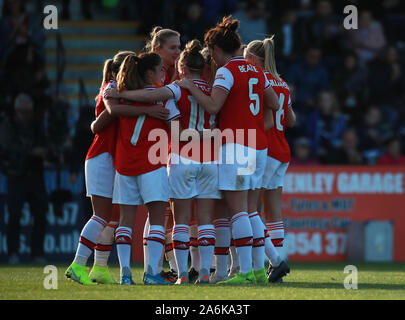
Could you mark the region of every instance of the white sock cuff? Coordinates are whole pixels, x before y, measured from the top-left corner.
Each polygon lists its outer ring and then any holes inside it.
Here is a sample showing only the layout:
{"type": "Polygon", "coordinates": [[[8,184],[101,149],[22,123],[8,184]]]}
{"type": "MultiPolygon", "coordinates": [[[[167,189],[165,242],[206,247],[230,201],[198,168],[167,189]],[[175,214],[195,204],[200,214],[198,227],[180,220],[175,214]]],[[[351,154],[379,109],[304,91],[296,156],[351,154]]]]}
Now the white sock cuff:
{"type": "Polygon", "coordinates": [[[190,231],[190,227],[189,225],[179,224],[178,225],[174,225],[173,228],[173,234],[181,232],[181,233],[185,232],[183,233],[189,233],[190,231]]]}
{"type": "Polygon", "coordinates": [[[132,238],[132,228],[126,227],[118,227],[116,230],[116,237],[122,235],[120,236],[125,236],[131,238],[132,238]]]}
{"type": "Polygon", "coordinates": [[[259,214],[256,210],[255,212],[249,213],[249,218],[253,218],[260,215],[259,214]]]}
{"type": "Polygon", "coordinates": [[[220,219],[216,219],[213,221],[215,228],[229,228],[230,226],[230,220],[227,218],[218,218],[220,219]]]}
{"type": "Polygon", "coordinates": [[[249,216],[247,212],[242,212],[235,214],[231,219],[231,224],[235,223],[235,222],[241,218],[246,217],[248,217],[249,216]]]}
{"type": "Polygon", "coordinates": [[[107,223],[107,221],[105,221],[105,220],[101,218],[96,215],[93,215],[91,218],[91,220],[95,221],[101,224],[103,228],[106,227],[107,223]]]}
{"type": "Polygon", "coordinates": [[[190,235],[190,227],[187,225],[174,225],[173,230],[173,237],[172,235],[173,240],[186,242],[189,241],[190,235]]]}
{"type": "Polygon", "coordinates": [[[198,226],[198,238],[215,238],[216,232],[215,234],[215,229],[214,225],[210,224],[211,225],[204,225],[198,226]]]}
{"type": "Polygon", "coordinates": [[[266,226],[267,230],[271,231],[272,230],[280,230],[284,229],[284,225],[283,221],[280,221],[276,222],[266,223],[266,226]]]}
{"type": "Polygon", "coordinates": [[[153,236],[154,237],[159,238],[164,240],[165,238],[165,230],[163,226],[159,225],[151,225],[149,231],[149,237],[153,236]]]}

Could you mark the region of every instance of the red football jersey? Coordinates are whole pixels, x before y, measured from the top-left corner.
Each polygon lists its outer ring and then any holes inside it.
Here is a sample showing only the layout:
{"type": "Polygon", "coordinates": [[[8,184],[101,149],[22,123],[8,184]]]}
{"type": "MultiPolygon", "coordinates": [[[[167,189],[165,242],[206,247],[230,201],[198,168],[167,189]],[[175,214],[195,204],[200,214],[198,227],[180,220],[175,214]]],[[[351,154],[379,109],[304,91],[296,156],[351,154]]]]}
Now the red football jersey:
{"type": "Polygon", "coordinates": [[[267,148],[267,139],[264,128],[263,111],[263,91],[269,87],[267,79],[260,68],[248,62],[242,57],[234,57],[224,66],[217,70],[213,88],[220,88],[228,92],[227,98],[219,113],[219,127],[222,133],[227,129],[231,129],[235,138],[234,142],[258,150],[262,150],[267,148]],[[251,138],[250,143],[248,129],[255,130],[251,138]]]}
{"type": "MultiPolygon", "coordinates": [[[[173,83],[167,86],[173,93],[174,99],[168,100],[166,107],[170,104],[176,103],[180,113],[180,124],[182,129],[194,129],[198,131],[202,131],[207,129],[211,129],[215,124],[216,120],[216,116],[208,113],[202,108],[188,90],[180,87],[173,83]]],[[[188,142],[179,142],[179,152],[181,156],[198,162],[209,162],[218,160],[217,151],[214,145],[214,139],[208,140],[201,140],[198,144],[193,146],[188,142]],[[199,154],[194,154],[193,150],[199,149],[199,154]]],[[[193,79],[193,81],[206,95],[210,95],[211,89],[209,85],[205,80],[197,79],[193,79]]],[[[170,152],[176,152],[176,150],[172,147],[170,152]]]]}
{"type": "MultiPolygon", "coordinates": [[[[114,156],[115,152],[116,132],[117,132],[118,120],[113,120],[103,131],[95,135],[94,139],[90,147],[86,156],[86,160],[93,158],[103,153],[107,152],[114,156]]],[[[105,106],[103,100],[103,96],[104,90],[108,87],[116,85],[115,81],[111,81],[106,84],[100,88],[95,111],[97,117],[105,110],[105,106]]]]}
{"type": "MultiPolygon", "coordinates": [[[[170,74],[169,70],[164,67],[164,71],[161,80],[162,86],[170,84],[172,81],[179,80],[179,78],[178,77],[172,80],[172,76],[174,76],[170,74]]],[[[175,67],[171,68],[170,67],[170,71],[175,69],[173,68],[175,67]]]]}
{"type": "Polygon", "coordinates": [[[289,105],[291,104],[290,93],[289,88],[287,84],[284,80],[280,81],[275,78],[269,73],[265,72],[267,78],[270,84],[277,95],[279,99],[280,107],[278,111],[273,111],[274,126],[266,132],[268,141],[268,155],[278,160],[283,163],[290,162],[291,158],[290,148],[286,139],[285,138],[285,131],[286,117],[288,110],[289,105]]]}
{"type": "MultiPolygon", "coordinates": [[[[167,127],[165,121],[143,115],[140,116],[128,118],[122,117],[119,118],[119,122],[116,146],[115,159],[115,166],[118,173],[128,176],[135,176],[156,170],[161,167],[166,166],[167,154],[167,150],[159,150],[165,154],[159,154],[152,153],[153,159],[149,156],[149,149],[160,141],[149,141],[148,137],[150,132],[155,129],[160,129],[165,131],[167,136],[167,127]]],[[[146,105],[145,103],[132,103],[133,106],[139,106],[146,105]]],[[[153,90],[154,88],[148,87],[147,89],[153,90]]]]}

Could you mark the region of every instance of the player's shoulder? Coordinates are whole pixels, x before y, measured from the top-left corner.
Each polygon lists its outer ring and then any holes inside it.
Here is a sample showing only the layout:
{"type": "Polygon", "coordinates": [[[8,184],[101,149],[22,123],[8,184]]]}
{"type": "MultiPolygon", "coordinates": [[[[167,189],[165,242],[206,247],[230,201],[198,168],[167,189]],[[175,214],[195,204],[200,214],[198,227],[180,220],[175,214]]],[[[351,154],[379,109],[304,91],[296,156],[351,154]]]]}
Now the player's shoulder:
{"type": "Polygon", "coordinates": [[[283,78],[279,77],[277,78],[269,72],[267,71],[264,72],[264,73],[271,86],[274,88],[276,87],[283,88],[289,91],[290,91],[289,87],[287,83],[283,78]]]}
{"type": "Polygon", "coordinates": [[[226,64],[221,68],[223,68],[229,71],[230,73],[235,74],[240,73],[240,70],[244,68],[246,65],[246,60],[242,59],[239,59],[233,58],[229,60],[227,64],[226,64]]]}
{"type": "Polygon", "coordinates": [[[209,84],[204,80],[200,79],[193,79],[194,84],[200,88],[203,92],[209,94],[211,92],[211,88],[209,84]]]}

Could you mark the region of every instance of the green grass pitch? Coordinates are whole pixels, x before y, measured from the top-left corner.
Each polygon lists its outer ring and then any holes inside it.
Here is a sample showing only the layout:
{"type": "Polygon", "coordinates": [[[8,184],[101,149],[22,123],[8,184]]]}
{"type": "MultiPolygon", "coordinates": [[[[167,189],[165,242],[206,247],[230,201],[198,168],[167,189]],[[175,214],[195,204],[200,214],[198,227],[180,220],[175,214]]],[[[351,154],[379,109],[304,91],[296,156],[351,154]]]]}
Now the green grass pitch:
{"type": "MultiPolygon", "coordinates": [[[[228,287],[212,285],[156,286],[145,286],[142,282],[143,267],[139,264],[132,264],[133,277],[137,285],[133,286],[108,285],[86,286],[80,285],[65,278],[64,272],[68,265],[57,265],[57,289],[44,289],[44,280],[47,275],[44,271],[44,266],[32,265],[11,266],[5,265],[0,265],[0,300],[100,300],[104,299],[113,300],[271,300],[359,300],[405,300],[405,263],[352,263],[358,269],[358,289],[348,290],[344,288],[344,280],[350,274],[344,273],[344,267],[350,263],[290,263],[291,274],[287,276],[282,284],[274,284],[266,286],[236,286],[228,287]]],[[[114,276],[118,279],[120,270],[116,264],[110,267],[114,276]]]]}

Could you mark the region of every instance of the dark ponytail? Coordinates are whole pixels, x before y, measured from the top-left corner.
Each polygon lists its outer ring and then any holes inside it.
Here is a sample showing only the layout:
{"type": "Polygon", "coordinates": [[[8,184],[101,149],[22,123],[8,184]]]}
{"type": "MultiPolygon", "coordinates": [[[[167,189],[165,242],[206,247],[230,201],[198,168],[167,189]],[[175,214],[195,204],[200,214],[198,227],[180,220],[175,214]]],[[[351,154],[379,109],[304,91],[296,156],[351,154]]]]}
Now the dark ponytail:
{"type": "Polygon", "coordinates": [[[205,60],[201,52],[203,48],[199,40],[194,39],[186,44],[185,48],[182,52],[179,59],[179,63],[187,68],[192,72],[195,72],[201,74],[205,65],[205,60]]]}
{"type": "Polygon", "coordinates": [[[231,54],[235,53],[241,47],[242,43],[241,39],[237,31],[239,27],[239,20],[235,19],[231,20],[231,16],[223,17],[223,20],[214,27],[207,31],[204,37],[205,44],[210,48],[213,48],[215,45],[222,49],[225,53],[231,54]]]}

